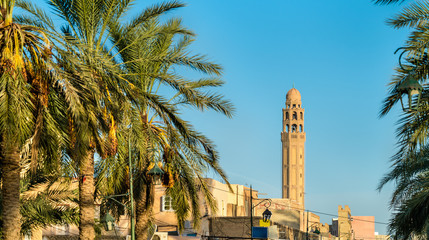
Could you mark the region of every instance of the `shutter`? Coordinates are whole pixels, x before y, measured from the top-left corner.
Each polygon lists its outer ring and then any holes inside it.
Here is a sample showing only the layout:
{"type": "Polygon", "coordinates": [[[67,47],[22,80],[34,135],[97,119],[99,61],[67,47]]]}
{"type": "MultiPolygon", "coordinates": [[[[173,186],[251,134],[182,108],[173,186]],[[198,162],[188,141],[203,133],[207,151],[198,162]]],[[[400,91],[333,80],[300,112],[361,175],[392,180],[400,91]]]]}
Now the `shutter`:
{"type": "Polygon", "coordinates": [[[165,195],[161,197],[161,211],[166,211],[165,208],[165,198],[166,196],[165,195]]]}

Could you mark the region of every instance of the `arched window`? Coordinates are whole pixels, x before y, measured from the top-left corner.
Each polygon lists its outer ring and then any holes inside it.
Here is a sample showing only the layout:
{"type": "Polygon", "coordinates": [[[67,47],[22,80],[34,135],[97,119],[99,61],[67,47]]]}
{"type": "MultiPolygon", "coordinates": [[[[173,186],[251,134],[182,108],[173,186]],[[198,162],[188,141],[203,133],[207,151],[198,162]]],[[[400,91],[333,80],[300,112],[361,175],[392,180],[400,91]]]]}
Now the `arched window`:
{"type": "Polygon", "coordinates": [[[289,132],[289,125],[287,123],[286,126],[285,130],[288,134],[289,132]]]}
{"type": "Polygon", "coordinates": [[[297,126],[298,125],[294,124],[292,126],[292,133],[297,132],[297,126]]]}
{"type": "Polygon", "coordinates": [[[287,106],[287,109],[291,108],[290,107],[289,103],[287,106]]]}
{"type": "Polygon", "coordinates": [[[301,124],[299,127],[299,132],[303,132],[303,126],[301,124]]]}
{"type": "Polygon", "coordinates": [[[293,120],[297,120],[297,112],[293,112],[293,117],[292,118],[293,120]]]}
{"type": "Polygon", "coordinates": [[[293,104],[293,108],[296,108],[296,104],[293,104]]]}
{"type": "Polygon", "coordinates": [[[303,118],[303,114],[304,113],[300,112],[300,117],[301,121],[303,118]]]}
{"type": "Polygon", "coordinates": [[[286,112],[286,120],[289,120],[289,112],[286,112]]]}

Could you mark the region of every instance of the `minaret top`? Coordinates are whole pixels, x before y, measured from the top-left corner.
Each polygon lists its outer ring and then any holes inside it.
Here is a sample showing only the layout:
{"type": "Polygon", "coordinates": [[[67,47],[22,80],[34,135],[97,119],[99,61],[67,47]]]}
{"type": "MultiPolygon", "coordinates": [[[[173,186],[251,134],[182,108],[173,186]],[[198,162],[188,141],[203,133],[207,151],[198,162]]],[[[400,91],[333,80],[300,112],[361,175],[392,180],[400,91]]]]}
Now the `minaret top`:
{"type": "Polygon", "coordinates": [[[299,91],[295,88],[293,88],[289,90],[286,96],[286,102],[301,102],[301,95],[299,91]]]}

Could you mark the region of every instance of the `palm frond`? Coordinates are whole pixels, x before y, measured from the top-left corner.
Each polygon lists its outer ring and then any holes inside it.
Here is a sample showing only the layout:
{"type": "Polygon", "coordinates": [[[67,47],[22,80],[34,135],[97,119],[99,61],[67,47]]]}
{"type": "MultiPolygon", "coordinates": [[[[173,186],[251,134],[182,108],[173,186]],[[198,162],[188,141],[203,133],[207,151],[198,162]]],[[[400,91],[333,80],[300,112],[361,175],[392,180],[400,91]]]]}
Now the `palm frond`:
{"type": "Polygon", "coordinates": [[[424,26],[428,24],[429,16],[429,3],[425,2],[415,2],[406,7],[398,14],[393,18],[388,20],[387,23],[393,27],[398,29],[399,28],[410,27],[414,28],[420,26],[424,26]]]}
{"type": "Polygon", "coordinates": [[[407,0],[374,0],[372,1],[376,4],[382,5],[395,4],[399,4],[404,2],[407,0]]]}

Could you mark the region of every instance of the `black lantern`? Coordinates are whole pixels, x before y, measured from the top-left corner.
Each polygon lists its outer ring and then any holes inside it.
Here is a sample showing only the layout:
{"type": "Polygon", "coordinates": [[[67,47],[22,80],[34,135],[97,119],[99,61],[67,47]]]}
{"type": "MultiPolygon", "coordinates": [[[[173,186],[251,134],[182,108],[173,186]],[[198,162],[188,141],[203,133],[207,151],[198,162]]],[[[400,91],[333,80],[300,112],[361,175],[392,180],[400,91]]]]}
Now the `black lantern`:
{"type": "Polygon", "coordinates": [[[414,70],[409,73],[409,75],[405,77],[397,88],[398,92],[401,94],[401,99],[400,97],[402,107],[404,112],[410,112],[417,109],[418,106],[420,101],[421,95],[423,88],[415,77],[415,72],[414,70]],[[407,94],[408,96],[408,107],[404,107],[404,106],[402,98],[402,94],[407,94]],[[413,110],[412,103],[412,99],[416,94],[417,96],[417,101],[416,106],[413,110]]]}
{"type": "Polygon", "coordinates": [[[155,162],[155,164],[153,168],[148,172],[148,175],[152,177],[154,181],[155,185],[160,185],[161,183],[161,177],[164,173],[164,171],[158,166],[158,162],[155,162]]]}
{"type": "Polygon", "coordinates": [[[272,215],[271,210],[270,212],[268,208],[262,213],[263,219],[264,222],[268,222],[270,219],[272,215]]]}
{"type": "Polygon", "coordinates": [[[115,220],[112,215],[111,215],[108,213],[106,213],[102,218],[100,222],[102,223],[106,231],[110,231],[114,229],[113,228],[115,220]]]}
{"type": "Polygon", "coordinates": [[[313,233],[318,234],[320,234],[320,232],[319,228],[316,228],[313,232],[313,233]]]}

